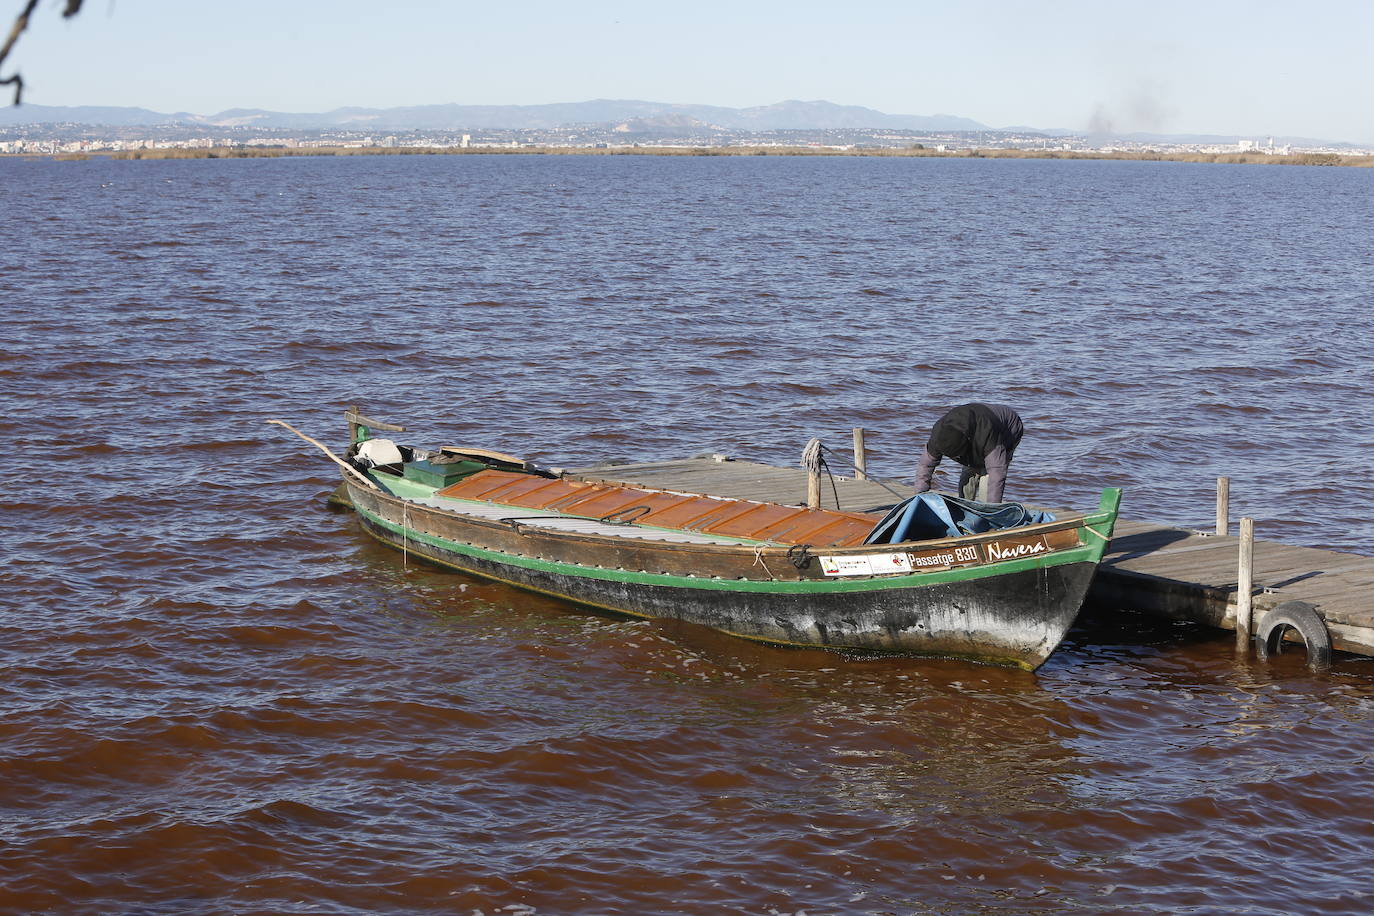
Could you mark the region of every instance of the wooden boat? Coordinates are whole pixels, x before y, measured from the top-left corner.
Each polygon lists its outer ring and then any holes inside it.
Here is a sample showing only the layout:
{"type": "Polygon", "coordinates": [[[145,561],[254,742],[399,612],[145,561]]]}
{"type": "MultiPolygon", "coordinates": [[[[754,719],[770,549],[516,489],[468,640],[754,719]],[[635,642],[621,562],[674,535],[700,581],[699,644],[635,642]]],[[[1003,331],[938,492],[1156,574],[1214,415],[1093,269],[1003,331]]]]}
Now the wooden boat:
{"type": "Polygon", "coordinates": [[[346,461],[305,435],[345,469],[336,499],[355,508],[364,530],[385,544],[453,569],[597,608],[642,617],[680,619],[767,643],[826,648],[853,653],[893,653],[955,657],[1034,670],[1054,651],[1078,613],[1115,523],[1121,491],[1105,489],[1097,511],[1014,528],[899,543],[865,543],[884,515],[809,508],[647,488],[607,478],[545,471],[514,457],[480,449],[446,448],[428,452],[401,446],[400,461],[374,468],[358,458],[376,430],[402,431],[349,412],[353,442],[346,461]]]}

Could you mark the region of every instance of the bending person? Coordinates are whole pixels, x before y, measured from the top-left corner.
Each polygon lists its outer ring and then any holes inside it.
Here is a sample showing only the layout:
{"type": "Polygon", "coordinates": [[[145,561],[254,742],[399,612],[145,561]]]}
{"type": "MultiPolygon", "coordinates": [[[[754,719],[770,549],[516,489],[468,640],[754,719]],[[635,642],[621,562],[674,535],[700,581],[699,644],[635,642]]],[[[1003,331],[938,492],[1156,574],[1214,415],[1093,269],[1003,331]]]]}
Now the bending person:
{"type": "Polygon", "coordinates": [[[958,490],[961,497],[968,500],[997,503],[1002,501],[1008,467],[1024,432],[1023,420],[1008,406],[971,403],[952,408],[935,423],[917,469],[916,493],[930,490],[935,469],[943,458],[950,458],[963,467],[958,490]]]}

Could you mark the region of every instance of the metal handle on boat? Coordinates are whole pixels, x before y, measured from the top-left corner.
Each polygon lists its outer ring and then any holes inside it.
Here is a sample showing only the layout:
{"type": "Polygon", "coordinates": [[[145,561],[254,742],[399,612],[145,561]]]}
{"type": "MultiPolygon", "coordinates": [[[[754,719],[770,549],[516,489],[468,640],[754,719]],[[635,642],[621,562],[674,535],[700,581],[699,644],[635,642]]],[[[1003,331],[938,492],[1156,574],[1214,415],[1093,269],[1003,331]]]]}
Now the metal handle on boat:
{"type": "MultiPolygon", "coordinates": [[[[496,520],[508,525],[518,534],[522,536],[526,533],[522,530],[522,523],[540,520],[556,520],[565,521],[576,520],[576,517],[561,515],[530,515],[519,517],[503,517],[496,520]]],[[[545,526],[552,530],[559,530],[549,526],[545,526]]]]}
{"type": "Polygon", "coordinates": [[[650,506],[640,505],[619,509],[599,518],[598,522],[614,525],[621,525],[628,526],[652,511],[650,506]],[[628,515],[633,512],[637,514],[628,515]]]}

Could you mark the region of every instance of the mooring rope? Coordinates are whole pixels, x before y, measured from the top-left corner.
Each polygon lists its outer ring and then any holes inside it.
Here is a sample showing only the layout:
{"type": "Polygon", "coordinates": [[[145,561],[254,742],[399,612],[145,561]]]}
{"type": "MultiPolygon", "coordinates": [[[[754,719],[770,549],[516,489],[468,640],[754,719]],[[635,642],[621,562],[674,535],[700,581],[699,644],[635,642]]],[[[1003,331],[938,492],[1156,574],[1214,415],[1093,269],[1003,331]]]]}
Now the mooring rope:
{"type": "MultiPolygon", "coordinates": [[[[840,505],[835,477],[826,455],[838,457],[840,461],[858,472],[858,467],[852,461],[823,444],[819,438],[811,438],[803,449],[800,464],[810,473],[819,475],[823,469],[830,480],[837,510],[840,505]]],[[[865,472],[864,479],[877,484],[900,500],[904,500],[908,497],[889,486],[880,479],[870,476],[865,472]]]]}
{"type": "MultiPolygon", "coordinates": [[[[869,475],[865,469],[863,479],[877,484],[882,487],[890,493],[902,500],[908,497],[889,486],[880,479],[869,475]]],[[[858,467],[851,459],[845,458],[843,452],[837,452],[825,446],[822,446],[823,450],[831,455],[839,458],[841,462],[857,472],[860,471],[858,467]]]]}
{"type": "Polygon", "coordinates": [[[809,475],[819,477],[823,469],[829,478],[832,488],[836,509],[841,508],[835,478],[824,456],[826,449],[819,438],[812,437],[804,448],[801,458],[801,464],[807,471],[809,475]]]}
{"type": "Polygon", "coordinates": [[[757,545],[754,551],[755,565],[759,565],[763,567],[770,579],[776,580],[776,577],[767,566],[763,556],[763,551],[767,545],[757,545]]]}
{"type": "Polygon", "coordinates": [[[807,443],[803,450],[801,457],[801,465],[810,472],[819,473],[824,461],[822,454],[823,445],[820,439],[813,437],[807,443]]]}

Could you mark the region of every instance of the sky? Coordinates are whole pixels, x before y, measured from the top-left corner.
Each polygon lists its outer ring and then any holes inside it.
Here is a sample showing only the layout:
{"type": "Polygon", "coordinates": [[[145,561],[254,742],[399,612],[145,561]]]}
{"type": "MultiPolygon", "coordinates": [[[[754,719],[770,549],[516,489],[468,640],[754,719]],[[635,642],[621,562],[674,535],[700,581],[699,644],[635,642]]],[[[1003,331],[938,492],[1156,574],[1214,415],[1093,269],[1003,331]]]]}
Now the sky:
{"type": "MultiPolygon", "coordinates": [[[[1374,145],[1369,48],[1374,29],[1374,2],[1355,0],[1302,4],[1289,0],[1153,0],[1149,4],[1088,0],[913,0],[656,2],[652,0],[521,0],[509,3],[354,0],[88,0],[77,18],[62,20],[59,0],[43,0],[0,76],[23,73],[26,102],[48,105],[113,105],[209,115],[233,107],[316,113],[346,106],[385,107],[431,104],[538,104],[607,98],[744,107],[797,99],[865,106],[893,114],[952,114],[999,127],[1315,138],[1374,145]]],[[[0,0],[0,33],[7,33],[24,0],[0,0]]]]}

